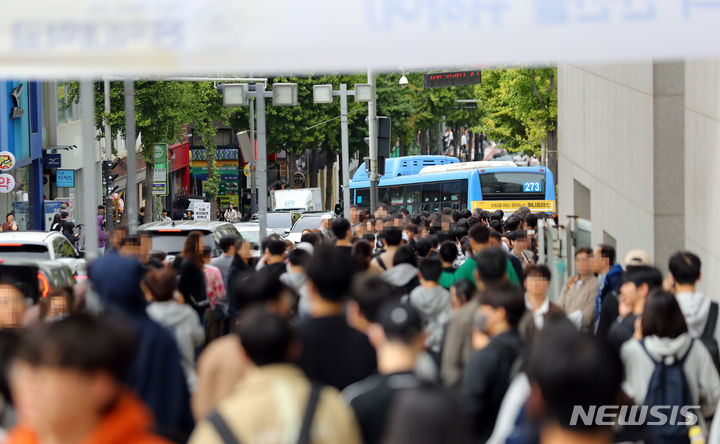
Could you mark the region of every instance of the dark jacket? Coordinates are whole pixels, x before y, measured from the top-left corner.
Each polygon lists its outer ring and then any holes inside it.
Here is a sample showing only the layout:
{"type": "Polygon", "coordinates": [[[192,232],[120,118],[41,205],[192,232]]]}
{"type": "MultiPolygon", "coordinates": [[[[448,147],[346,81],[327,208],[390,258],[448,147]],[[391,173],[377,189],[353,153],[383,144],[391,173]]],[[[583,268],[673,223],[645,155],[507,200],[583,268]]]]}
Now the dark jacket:
{"type": "Polygon", "coordinates": [[[635,322],[637,318],[637,315],[632,314],[619,321],[614,322],[610,327],[606,338],[611,347],[619,354],[622,346],[625,342],[633,338],[635,330],[635,322]]]}
{"type": "Polygon", "coordinates": [[[517,331],[513,330],[494,336],[485,348],[474,353],[466,364],[460,388],[460,393],[473,425],[477,442],[485,442],[492,433],[502,400],[511,382],[513,370],[522,352],[523,342],[517,331]]]}
{"type": "Polygon", "coordinates": [[[299,364],[309,379],[330,385],[340,390],[375,373],[377,366],[376,353],[366,335],[348,325],[344,315],[313,318],[308,316],[299,322],[297,326],[298,335],[301,341],[302,349],[299,364]]]}
{"type": "Polygon", "coordinates": [[[623,269],[619,264],[615,264],[605,276],[604,284],[599,288],[596,300],[596,335],[601,338],[605,338],[612,324],[616,319],[618,315],[618,308],[619,304],[618,297],[620,287],[622,283],[623,269]]]}
{"type": "Polygon", "coordinates": [[[135,359],[126,377],[126,383],[146,404],[152,410],[158,429],[163,435],[180,439],[187,438],[194,426],[190,405],[190,396],[184,371],[181,365],[181,357],[175,339],[167,329],[149,318],[146,312],[146,302],[140,287],[140,281],[145,271],[140,262],[135,259],[114,254],[100,256],[90,267],[89,276],[106,311],[124,319],[126,324],[132,326],[137,333],[139,343],[135,359]]]}

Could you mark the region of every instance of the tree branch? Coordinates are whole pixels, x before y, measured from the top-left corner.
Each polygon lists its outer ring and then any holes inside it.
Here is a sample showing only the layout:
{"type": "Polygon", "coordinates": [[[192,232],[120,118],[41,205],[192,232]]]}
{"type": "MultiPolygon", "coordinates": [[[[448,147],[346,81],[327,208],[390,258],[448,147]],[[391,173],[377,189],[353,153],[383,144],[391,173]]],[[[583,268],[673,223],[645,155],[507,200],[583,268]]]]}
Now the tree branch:
{"type": "Polygon", "coordinates": [[[531,70],[532,76],[532,80],[533,90],[536,97],[538,101],[544,110],[548,110],[545,103],[541,96],[537,87],[535,70],[533,67],[531,70]]]}

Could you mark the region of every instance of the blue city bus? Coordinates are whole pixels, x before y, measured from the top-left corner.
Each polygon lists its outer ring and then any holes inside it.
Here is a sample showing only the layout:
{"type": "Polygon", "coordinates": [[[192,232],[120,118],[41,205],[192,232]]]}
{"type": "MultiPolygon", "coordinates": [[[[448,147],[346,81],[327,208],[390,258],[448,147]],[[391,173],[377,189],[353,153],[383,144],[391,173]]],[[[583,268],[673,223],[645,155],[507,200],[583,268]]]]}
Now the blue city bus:
{"type": "MultiPolygon", "coordinates": [[[[438,156],[408,156],[386,160],[386,173],[379,181],[379,203],[385,203],[397,208],[405,208],[412,214],[417,214],[423,211],[436,212],[444,208],[473,210],[478,208],[489,211],[500,210],[510,213],[525,205],[532,211],[552,213],[556,211],[555,184],[553,174],[545,167],[520,167],[511,162],[474,162],[458,163],[457,158],[445,157],[448,161],[439,164],[438,156]],[[403,174],[397,174],[396,163],[423,165],[403,174]]],[[[363,163],[352,178],[350,185],[352,203],[361,208],[370,208],[369,189],[369,178],[363,163]]]]}

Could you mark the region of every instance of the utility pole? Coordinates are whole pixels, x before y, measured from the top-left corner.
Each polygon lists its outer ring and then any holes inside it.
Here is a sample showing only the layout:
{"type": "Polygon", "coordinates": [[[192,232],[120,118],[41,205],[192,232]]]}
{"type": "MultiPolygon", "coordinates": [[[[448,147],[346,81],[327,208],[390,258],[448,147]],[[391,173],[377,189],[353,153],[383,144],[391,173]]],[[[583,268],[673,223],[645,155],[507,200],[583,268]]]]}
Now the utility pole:
{"type": "Polygon", "coordinates": [[[257,138],[258,142],[257,157],[257,172],[259,181],[258,194],[259,218],[260,240],[264,239],[267,235],[267,159],[266,147],[265,94],[266,83],[255,84],[255,90],[254,94],[256,99],[257,113],[257,138]]]}
{"type": "MultiPolygon", "coordinates": [[[[124,96],[126,139],[127,163],[126,167],[127,173],[127,199],[125,209],[128,215],[128,230],[130,235],[135,235],[137,228],[138,196],[136,162],[135,107],[135,97],[134,80],[130,79],[124,81],[124,96]]],[[[153,176],[153,171],[146,171],[146,180],[152,180],[153,176]]]]}
{"type": "MultiPolygon", "coordinates": [[[[104,118],[105,146],[105,154],[104,159],[107,161],[112,161],[112,136],[111,127],[107,115],[109,115],[111,111],[110,90],[110,82],[106,77],[104,80],[104,112],[106,117],[104,118]]],[[[105,212],[106,230],[109,232],[113,232],[114,216],[111,192],[105,197],[105,212]]],[[[108,192],[104,188],[103,193],[108,192]]],[[[111,187],[112,183],[107,185],[111,187]]]]}
{"type": "MultiPolygon", "coordinates": [[[[249,168],[251,181],[251,215],[257,212],[257,194],[256,190],[257,184],[257,180],[256,171],[252,171],[256,168],[256,158],[255,131],[255,100],[249,99],[250,115],[250,138],[253,154],[253,158],[249,161],[251,168],[249,168]]],[[[250,86],[254,86],[252,83],[250,86]]]]}
{"type": "Polygon", "coordinates": [[[368,68],[368,82],[371,86],[371,98],[368,104],[369,145],[370,179],[370,205],[372,214],[376,211],[378,203],[378,157],[377,134],[376,99],[376,80],[375,73],[372,68],[368,68]]]}
{"type": "Polygon", "coordinates": [[[83,220],[85,236],[84,243],[87,260],[92,261],[97,258],[99,242],[97,232],[97,166],[96,159],[97,155],[95,133],[95,97],[94,82],[90,80],[81,80],[80,85],[80,102],[82,123],[83,166],[82,170],[83,220]]]}
{"type": "Polygon", "coordinates": [[[347,85],[343,83],[340,86],[340,100],[341,122],[341,152],[342,160],[343,208],[344,217],[348,220],[350,220],[350,201],[349,178],[349,152],[347,108],[347,85]]]}

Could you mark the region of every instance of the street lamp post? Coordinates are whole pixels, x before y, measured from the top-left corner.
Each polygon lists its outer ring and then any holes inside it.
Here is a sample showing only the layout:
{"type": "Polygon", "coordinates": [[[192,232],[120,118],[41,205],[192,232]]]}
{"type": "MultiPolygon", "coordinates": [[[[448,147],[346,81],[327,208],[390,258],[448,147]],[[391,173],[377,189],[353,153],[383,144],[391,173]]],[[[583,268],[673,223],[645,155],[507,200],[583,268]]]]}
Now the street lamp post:
{"type": "Polygon", "coordinates": [[[346,219],[350,219],[349,161],[348,121],[347,96],[354,96],[356,102],[368,102],[370,99],[370,84],[355,84],[355,90],[347,90],[347,84],[341,84],[339,90],[334,90],[332,85],[328,84],[326,85],[313,85],[313,97],[314,103],[333,103],[333,96],[340,96],[341,143],[341,150],[343,177],[343,212],[346,219]]]}
{"type": "Polygon", "coordinates": [[[370,204],[372,214],[376,211],[378,203],[378,157],[377,134],[376,99],[376,78],[375,73],[370,67],[367,74],[371,97],[368,103],[369,146],[370,178],[369,177],[370,187],[370,204]]]}
{"type": "Polygon", "coordinates": [[[249,167],[251,183],[251,215],[257,211],[256,188],[256,178],[257,180],[256,172],[254,171],[256,164],[255,127],[255,100],[249,100],[250,112],[250,138],[253,155],[249,162],[251,169],[249,167]]]}
{"type": "Polygon", "coordinates": [[[297,106],[297,83],[275,83],[271,91],[266,91],[266,83],[255,83],[255,90],[250,90],[247,83],[231,84],[225,84],[223,88],[223,105],[228,106],[247,106],[251,98],[255,98],[257,125],[257,166],[256,170],[258,183],[258,203],[259,235],[261,240],[267,236],[267,161],[265,116],[266,98],[273,98],[273,106],[297,106]]]}

